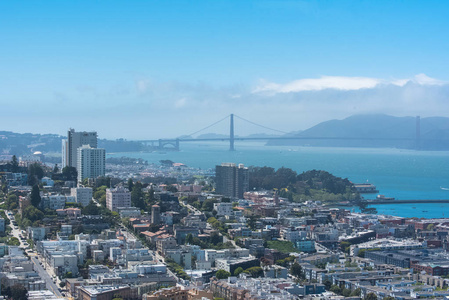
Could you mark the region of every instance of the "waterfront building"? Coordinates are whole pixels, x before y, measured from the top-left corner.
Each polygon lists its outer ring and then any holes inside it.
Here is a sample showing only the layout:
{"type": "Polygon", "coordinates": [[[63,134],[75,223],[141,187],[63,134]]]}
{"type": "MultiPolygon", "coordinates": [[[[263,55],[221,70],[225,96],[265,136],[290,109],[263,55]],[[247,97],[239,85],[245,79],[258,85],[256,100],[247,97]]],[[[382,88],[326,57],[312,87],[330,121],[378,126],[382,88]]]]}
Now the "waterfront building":
{"type": "Polygon", "coordinates": [[[242,164],[237,165],[233,163],[223,163],[219,166],[216,166],[216,192],[223,195],[223,196],[235,198],[243,198],[243,194],[249,190],[249,170],[242,164]]]}

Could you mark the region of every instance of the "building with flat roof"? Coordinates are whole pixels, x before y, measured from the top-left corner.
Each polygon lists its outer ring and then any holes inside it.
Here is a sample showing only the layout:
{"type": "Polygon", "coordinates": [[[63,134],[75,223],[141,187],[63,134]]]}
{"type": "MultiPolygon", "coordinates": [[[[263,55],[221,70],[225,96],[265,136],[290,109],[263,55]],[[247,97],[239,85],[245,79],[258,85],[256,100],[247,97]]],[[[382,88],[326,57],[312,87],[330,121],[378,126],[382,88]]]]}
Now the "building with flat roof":
{"type": "Polygon", "coordinates": [[[77,168],[78,165],[77,160],[77,156],[78,154],[77,149],[84,145],[88,145],[93,148],[97,148],[97,132],[77,132],[72,128],[68,131],[67,140],[63,140],[62,145],[62,168],[67,167],[65,166],[73,167],[77,168]]]}
{"type": "Polygon", "coordinates": [[[237,165],[233,163],[223,163],[219,166],[216,166],[216,192],[222,195],[227,197],[238,198],[243,198],[243,194],[249,190],[249,170],[242,164],[237,165]]]}
{"type": "Polygon", "coordinates": [[[79,300],[111,300],[115,298],[119,297],[123,299],[137,299],[137,291],[129,286],[127,285],[97,285],[93,286],[79,286],[79,300]]]}
{"type": "Polygon", "coordinates": [[[119,208],[131,207],[131,194],[128,189],[127,189],[122,186],[119,186],[114,189],[106,189],[106,205],[109,210],[114,211],[118,211],[118,207],[119,208]]]}
{"type": "Polygon", "coordinates": [[[71,188],[71,196],[74,196],[75,198],[76,203],[78,203],[82,205],[83,207],[88,206],[91,200],[92,202],[93,192],[92,188],[88,187],[78,187],[76,188],[71,188]]]}
{"type": "Polygon", "coordinates": [[[93,148],[89,145],[84,145],[77,149],[77,164],[78,178],[78,182],[82,182],[86,178],[90,178],[94,179],[100,176],[105,176],[105,157],[106,153],[105,149],[97,148],[93,148]]]}

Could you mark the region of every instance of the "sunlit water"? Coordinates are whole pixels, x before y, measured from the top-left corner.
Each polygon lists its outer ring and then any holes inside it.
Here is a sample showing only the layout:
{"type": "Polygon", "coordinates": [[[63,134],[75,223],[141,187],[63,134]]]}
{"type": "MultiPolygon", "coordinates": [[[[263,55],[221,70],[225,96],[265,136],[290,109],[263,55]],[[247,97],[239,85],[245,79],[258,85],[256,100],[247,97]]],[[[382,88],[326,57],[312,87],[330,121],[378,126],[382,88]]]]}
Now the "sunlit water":
{"type": "MultiPolygon", "coordinates": [[[[213,168],[218,164],[225,162],[243,163],[248,166],[267,166],[278,168],[283,166],[301,172],[313,169],[325,170],[337,176],[344,177],[356,183],[369,182],[376,185],[380,194],[398,199],[449,199],[449,190],[443,190],[449,187],[449,152],[416,151],[395,149],[332,148],[298,147],[267,147],[260,143],[246,143],[236,143],[236,152],[227,151],[229,144],[223,143],[196,144],[182,143],[180,152],[126,153],[108,154],[108,157],[116,157],[125,156],[144,159],[156,164],[163,159],[168,159],[194,167],[203,168],[213,168]]],[[[379,213],[410,217],[441,217],[445,214],[449,215],[449,204],[403,204],[399,205],[375,205],[379,213]]],[[[366,198],[374,198],[377,194],[365,195],[366,198]]]]}

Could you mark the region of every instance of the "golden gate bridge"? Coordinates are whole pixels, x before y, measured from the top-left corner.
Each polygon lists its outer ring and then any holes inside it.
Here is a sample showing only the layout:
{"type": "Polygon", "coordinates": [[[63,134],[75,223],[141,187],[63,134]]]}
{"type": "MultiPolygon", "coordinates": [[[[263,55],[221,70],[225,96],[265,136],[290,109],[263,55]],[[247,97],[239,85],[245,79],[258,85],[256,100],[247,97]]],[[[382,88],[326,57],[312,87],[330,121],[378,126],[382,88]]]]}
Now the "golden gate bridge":
{"type": "Polygon", "coordinates": [[[414,137],[397,138],[387,137],[336,137],[314,136],[303,136],[268,127],[251,121],[234,114],[231,114],[203,128],[192,133],[179,138],[169,139],[160,139],[138,140],[135,142],[140,142],[147,146],[151,146],[156,149],[162,150],[167,149],[179,151],[181,142],[196,142],[219,141],[229,141],[229,151],[235,151],[235,141],[246,141],[251,140],[255,141],[282,140],[340,140],[377,141],[384,140],[407,141],[414,142],[415,149],[420,149],[421,138],[420,137],[420,117],[416,116],[416,133],[414,137]],[[235,136],[234,117],[256,126],[275,132],[282,134],[282,136],[248,137],[243,137],[235,136]],[[194,138],[193,136],[209,128],[229,118],[229,137],[205,138],[194,138]]]}

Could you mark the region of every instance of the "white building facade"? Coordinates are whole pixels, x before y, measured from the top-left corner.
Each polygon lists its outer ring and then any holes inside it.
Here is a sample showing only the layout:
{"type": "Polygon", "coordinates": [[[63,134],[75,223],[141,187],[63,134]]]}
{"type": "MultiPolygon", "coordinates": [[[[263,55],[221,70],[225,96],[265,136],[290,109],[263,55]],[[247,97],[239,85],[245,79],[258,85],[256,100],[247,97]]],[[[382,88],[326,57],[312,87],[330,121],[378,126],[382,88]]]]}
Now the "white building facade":
{"type": "Polygon", "coordinates": [[[92,202],[93,192],[92,188],[88,187],[79,187],[77,188],[71,188],[71,196],[74,196],[75,198],[76,203],[78,203],[82,205],[83,207],[88,206],[91,200],[92,202]]]}
{"type": "Polygon", "coordinates": [[[97,148],[93,148],[88,145],[84,145],[78,149],[78,164],[77,168],[78,174],[78,181],[81,182],[86,178],[95,178],[105,175],[105,156],[106,152],[105,149],[97,148]]]}

